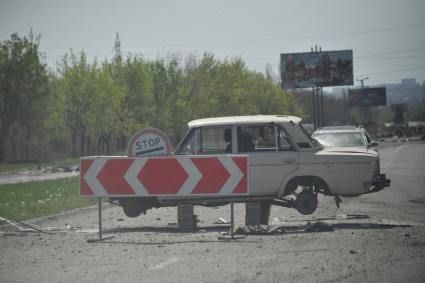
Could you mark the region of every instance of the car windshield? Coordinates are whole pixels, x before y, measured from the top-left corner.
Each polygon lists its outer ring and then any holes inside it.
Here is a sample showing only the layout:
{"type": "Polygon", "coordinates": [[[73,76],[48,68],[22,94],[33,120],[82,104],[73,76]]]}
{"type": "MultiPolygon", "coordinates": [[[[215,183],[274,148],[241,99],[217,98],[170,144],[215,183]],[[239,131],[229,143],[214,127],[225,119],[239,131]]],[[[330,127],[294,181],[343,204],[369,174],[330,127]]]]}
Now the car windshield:
{"type": "Polygon", "coordinates": [[[350,147],[365,146],[365,144],[363,139],[360,133],[318,133],[313,135],[314,139],[318,140],[322,145],[329,147],[350,147]]]}

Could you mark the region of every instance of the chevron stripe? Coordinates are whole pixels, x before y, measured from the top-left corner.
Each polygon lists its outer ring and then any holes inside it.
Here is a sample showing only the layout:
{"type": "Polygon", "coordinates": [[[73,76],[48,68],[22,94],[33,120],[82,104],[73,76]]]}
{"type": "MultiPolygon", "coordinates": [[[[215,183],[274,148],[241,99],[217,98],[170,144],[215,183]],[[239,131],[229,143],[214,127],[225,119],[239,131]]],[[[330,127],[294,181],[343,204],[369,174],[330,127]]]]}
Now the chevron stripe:
{"type": "Polygon", "coordinates": [[[201,173],[198,169],[193,163],[189,157],[183,157],[177,159],[181,165],[189,175],[188,179],[186,181],[181,188],[178,194],[181,195],[189,195],[202,178],[202,174],[201,173]]]}
{"type": "Polygon", "coordinates": [[[244,176],[239,168],[235,163],[232,158],[230,158],[226,156],[220,156],[218,158],[226,169],[230,174],[230,176],[226,183],[223,186],[219,193],[221,195],[230,195],[239,183],[243,177],[244,176]]]}
{"type": "Polygon", "coordinates": [[[145,164],[148,159],[146,158],[134,158],[134,162],[133,163],[128,170],[124,177],[134,191],[136,195],[146,196],[149,195],[149,194],[144,186],[140,181],[138,177],[138,175],[144,166],[145,164]]]}
{"type": "Polygon", "coordinates": [[[105,164],[108,160],[108,159],[100,157],[97,157],[92,164],[88,170],[84,177],[84,179],[96,196],[107,196],[107,192],[106,191],[99,181],[98,182],[97,176],[102,169],[105,164]]]}

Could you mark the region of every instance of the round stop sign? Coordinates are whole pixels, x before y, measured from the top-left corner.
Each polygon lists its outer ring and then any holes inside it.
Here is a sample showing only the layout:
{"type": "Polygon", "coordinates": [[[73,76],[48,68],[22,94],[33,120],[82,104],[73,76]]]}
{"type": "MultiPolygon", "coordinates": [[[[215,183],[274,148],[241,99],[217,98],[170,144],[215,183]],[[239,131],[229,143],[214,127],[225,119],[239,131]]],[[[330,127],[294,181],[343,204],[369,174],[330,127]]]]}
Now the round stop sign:
{"type": "Polygon", "coordinates": [[[129,142],[127,151],[129,157],[144,156],[164,156],[171,155],[172,150],[170,141],[167,135],[158,129],[154,128],[146,128],[139,131],[133,135],[129,142]]]}

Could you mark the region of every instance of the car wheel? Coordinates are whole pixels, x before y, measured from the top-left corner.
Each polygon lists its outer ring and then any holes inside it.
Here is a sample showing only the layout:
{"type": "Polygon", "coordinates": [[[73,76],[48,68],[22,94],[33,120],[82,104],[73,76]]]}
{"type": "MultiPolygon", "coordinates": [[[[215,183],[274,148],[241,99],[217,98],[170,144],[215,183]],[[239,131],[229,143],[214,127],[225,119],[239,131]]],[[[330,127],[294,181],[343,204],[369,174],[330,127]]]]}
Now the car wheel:
{"type": "Polygon", "coordinates": [[[129,200],[125,200],[125,201],[122,205],[124,213],[127,217],[134,218],[140,216],[142,212],[142,208],[141,203],[138,199],[127,199],[129,200]]]}
{"type": "Polygon", "coordinates": [[[303,190],[297,197],[294,205],[298,212],[304,215],[308,215],[314,213],[317,208],[318,203],[317,194],[314,193],[310,190],[303,190]]]}

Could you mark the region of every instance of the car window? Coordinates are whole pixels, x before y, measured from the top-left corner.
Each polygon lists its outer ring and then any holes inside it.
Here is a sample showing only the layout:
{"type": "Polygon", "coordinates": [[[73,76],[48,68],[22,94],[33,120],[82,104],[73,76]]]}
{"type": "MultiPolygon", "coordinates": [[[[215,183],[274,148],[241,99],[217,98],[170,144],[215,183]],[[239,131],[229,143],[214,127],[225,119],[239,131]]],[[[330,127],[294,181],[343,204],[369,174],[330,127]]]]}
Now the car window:
{"type": "Polygon", "coordinates": [[[293,148],[291,144],[288,139],[286,132],[280,127],[276,126],[277,133],[278,133],[276,138],[275,131],[275,124],[267,124],[265,125],[257,125],[241,126],[237,127],[238,131],[238,152],[242,153],[247,152],[271,151],[282,150],[292,150],[293,148]]]}
{"type": "Polygon", "coordinates": [[[205,154],[226,153],[232,153],[232,136],[231,127],[208,127],[201,129],[200,140],[200,145],[199,154],[205,154]]]}
{"type": "Polygon", "coordinates": [[[259,125],[239,126],[237,136],[238,134],[238,152],[242,153],[245,152],[261,151],[276,150],[276,144],[274,130],[274,125],[270,124],[265,125],[259,125]]]}
{"type": "Polygon", "coordinates": [[[176,154],[182,154],[180,155],[191,154],[197,154],[197,153],[199,149],[199,137],[200,129],[192,129],[181,144],[177,149],[176,154]]]}
{"type": "Polygon", "coordinates": [[[279,131],[278,138],[278,146],[279,150],[291,150],[293,149],[291,144],[289,141],[287,134],[282,127],[278,127],[279,131]]]}
{"type": "Polygon", "coordinates": [[[355,132],[357,133],[318,133],[314,135],[314,138],[320,142],[322,144],[326,146],[337,147],[363,146],[365,146],[364,140],[359,132],[355,132]]]}
{"type": "Polygon", "coordinates": [[[202,128],[193,129],[185,138],[181,145],[177,148],[176,154],[180,155],[199,154],[207,154],[232,153],[232,134],[231,127],[208,127],[202,128]]]}

